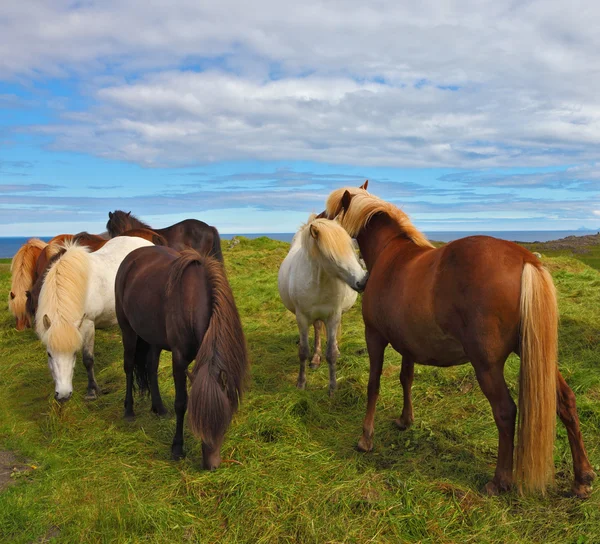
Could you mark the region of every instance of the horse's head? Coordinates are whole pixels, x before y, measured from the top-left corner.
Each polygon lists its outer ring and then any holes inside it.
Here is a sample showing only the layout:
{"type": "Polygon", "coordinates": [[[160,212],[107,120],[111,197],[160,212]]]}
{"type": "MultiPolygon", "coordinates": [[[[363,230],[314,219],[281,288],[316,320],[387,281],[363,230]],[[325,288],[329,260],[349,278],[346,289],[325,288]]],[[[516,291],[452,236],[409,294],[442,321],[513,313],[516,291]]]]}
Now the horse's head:
{"type": "MultiPolygon", "coordinates": [[[[22,331],[27,328],[31,328],[31,320],[30,316],[26,311],[17,311],[17,305],[15,300],[18,296],[12,291],[10,291],[8,301],[9,308],[15,317],[16,324],[15,326],[18,331],[22,331]]],[[[23,307],[22,303],[18,305],[18,306],[23,307]]]]}
{"type": "Polygon", "coordinates": [[[336,221],[314,217],[304,228],[303,245],[308,251],[312,258],[317,260],[327,273],[338,278],[360,293],[364,290],[369,273],[362,268],[355,250],[353,241],[344,229],[336,221]]]}
{"type": "Polygon", "coordinates": [[[53,324],[47,314],[44,314],[40,324],[36,325],[38,332],[43,331],[40,337],[47,348],[48,365],[55,384],[55,399],[60,402],[65,402],[71,398],[73,390],[72,382],[77,352],[82,346],[82,336],[80,330],[81,325],[85,316],[75,323],[68,323],[60,318],[56,318],[53,324]]]}
{"type": "Polygon", "coordinates": [[[106,225],[106,228],[111,238],[119,235],[126,231],[138,227],[132,222],[131,212],[125,212],[120,210],[116,210],[113,212],[108,212],[109,219],[106,225]]]}

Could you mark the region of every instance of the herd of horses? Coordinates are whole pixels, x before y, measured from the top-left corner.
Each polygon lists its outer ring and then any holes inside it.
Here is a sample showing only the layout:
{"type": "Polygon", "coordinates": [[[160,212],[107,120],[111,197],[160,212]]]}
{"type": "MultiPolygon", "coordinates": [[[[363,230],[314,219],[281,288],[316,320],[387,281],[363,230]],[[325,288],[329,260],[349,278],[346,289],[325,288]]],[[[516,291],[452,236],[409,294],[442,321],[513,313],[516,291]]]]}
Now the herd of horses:
{"type": "MultiPolygon", "coordinates": [[[[342,314],[354,304],[360,291],[370,366],[366,414],[358,449],[367,452],[373,449],[374,421],[385,349],[390,344],[402,357],[400,380],[403,391],[403,409],[395,424],[402,431],[414,423],[411,393],[415,363],[443,367],[472,363],[480,387],[490,403],[499,435],[496,471],[484,491],[491,496],[517,487],[520,492],[544,494],[554,478],[553,448],[557,413],[566,428],[574,466],[573,494],[588,497],[595,475],[584,448],[574,394],[560,374],[557,359],[558,316],[556,294],[552,279],[537,257],[517,244],[485,236],[469,236],[436,249],[399,208],[367,192],[367,182],[358,188],[348,187],[332,191],[321,214],[311,216],[296,234],[279,271],[278,284],[283,305],[295,315],[300,334],[298,388],[306,387],[306,363],[310,356],[308,332],[314,326],[315,348],[310,367],[315,369],[321,362],[321,333],[326,330],[330,396],[337,388],[336,367],[342,314]],[[511,352],[520,356],[518,411],[504,379],[504,365],[511,352]],[[354,239],[366,268],[361,265],[354,239]]],[[[239,404],[249,371],[248,355],[241,322],[224,266],[218,230],[193,218],[164,229],[153,229],[128,212],[110,212],[105,235],[60,235],[45,243],[36,239],[29,240],[12,259],[9,305],[19,331],[32,325],[47,351],[49,367],[55,383],[55,398],[62,403],[71,397],[76,353],[81,350],[88,377],[86,399],[95,399],[99,391],[94,374],[94,329],[119,323],[122,334],[126,380],[125,418],[134,418],[134,388],[150,393],[153,413],[166,414],[159,390],[157,374],[161,350],[172,351],[175,398],[176,428],[171,450],[173,459],[183,458],[183,426],[186,409],[191,430],[202,440],[203,468],[217,469],[224,435],[239,404]]]]}

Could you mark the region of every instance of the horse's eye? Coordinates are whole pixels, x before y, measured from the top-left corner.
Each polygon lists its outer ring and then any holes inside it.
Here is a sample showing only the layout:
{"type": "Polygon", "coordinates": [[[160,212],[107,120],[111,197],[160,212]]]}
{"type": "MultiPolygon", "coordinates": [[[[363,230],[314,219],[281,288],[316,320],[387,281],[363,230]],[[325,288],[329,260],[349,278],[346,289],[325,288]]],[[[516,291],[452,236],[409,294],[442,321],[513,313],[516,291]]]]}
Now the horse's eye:
{"type": "Polygon", "coordinates": [[[52,356],[50,352],[48,350],[47,355],[49,358],[52,358],[52,356]]]}

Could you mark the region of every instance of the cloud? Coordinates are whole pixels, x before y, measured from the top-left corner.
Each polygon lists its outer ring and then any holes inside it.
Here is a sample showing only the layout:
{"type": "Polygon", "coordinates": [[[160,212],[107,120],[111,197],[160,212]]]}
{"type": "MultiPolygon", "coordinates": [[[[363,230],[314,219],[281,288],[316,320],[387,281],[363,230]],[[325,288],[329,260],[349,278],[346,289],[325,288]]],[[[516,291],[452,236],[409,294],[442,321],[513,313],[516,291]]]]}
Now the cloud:
{"type": "MultiPolygon", "coordinates": [[[[46,184],[28,184],[24,185],[16,184],[0,184],[0,195],[15,195],[23,193],[36,193],[43,192],[54,191],[62,187],[61,186],[46,184]]],[[[30,198],[29,196],[26,198],[30,198]]]]}
{"type": "Polygon", "coordinates": [[[250,3],[237,0],[210,3],[182,0],[173,5],[126,0],[77,2],[32,0],[20,3],[4,3],[0,8],[0,77],[26,80],[44,77],[84,77],[81,89],[92,105],[57,113],[59,121],[29,129],[52,138],[51,149],[87,152],[103,158],[125,160],[147,166],[177,166],[229,160],[305,160],[342,164],[424,167],[438,166],[470,168],[574,164],[596,160],[600,137],[600,72],[594,70],[600,45],[600,3],[582,0],[580,8],[566,10],[560,0],[539,0],[509,4],[491,1],[436,4],[384,1],[373,4],[351,0],[342,4],[315,0],[294,4],[263,0],[250,3]]]}

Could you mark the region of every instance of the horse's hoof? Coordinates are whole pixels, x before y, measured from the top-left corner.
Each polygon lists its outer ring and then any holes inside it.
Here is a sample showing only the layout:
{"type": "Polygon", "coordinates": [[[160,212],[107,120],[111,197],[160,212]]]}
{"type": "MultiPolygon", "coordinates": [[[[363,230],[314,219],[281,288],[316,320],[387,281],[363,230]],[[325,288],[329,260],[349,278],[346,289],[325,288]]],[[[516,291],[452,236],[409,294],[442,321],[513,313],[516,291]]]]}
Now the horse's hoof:
{"type": "Polygon", "coordinates": [[[321,357],[317,355],[314,355],[309,366],[310,366],[310,368],[314,370],[320,367],[321,361],[321,357]]]}
{"type": "Polygon", "coordinates": [[[320,366],[320,362],[316,363],[315,362],[311,362],[309,365],[309,368],[313,370],[315,370],[319,368],[320,366]]]}
{"type": "Polygon", "coordinates": [[[571,489],[574,496],[581,499],[586,499],[590,497],[593,488],[589,485],[582,484],[575,481],[571,489]]]}
{"type": "Polygon", "coordinates": [[[356,448],[357,448],[358,451],[366,453],[372,451],[373,447],[373,443],[372,439],[366,439],[363,435],[359,440],[356,448]]]}
{"type": "Polygon", "coordinates": [[[92,389],[93,390],[88,390],[84,398],[86,401],[90,401],[95,400],[98,398],[98,395],[96,390],[92,389]]]}
{"type": "Polygon", "coordinates": [[[135,418],[134,413],[135,412],[125,412],[124,416],[124,420],[129,422],[133,422],[135,418]]]}
{"type": "Polygon", "coordinates": [[[171,459],[174,461],[179,461],[183,460],[186,456],[185,452],[181,451],[179,452],[172,452],[171,455],[171,459]]]}
{"type": "Polygon", "coordinates": [[[296,385],[297,388],[301,390],[307,389],[306,388],[306,381],[300,382],[302,381],[298,381],[296,385]]]}
{"type": "Polygon", "coordinates": [[[402,418],[399,418],[394,420],[395,425],[400,431],[404,431],[411,427],[414,420],[412,417],[410,420],[406,421],[402,418]]]}
{"type": "Polygon", "coordinates": [[[497,486],[493,481],[491,481],[486,484],[482,490],[482,493],[490,497],[493,496],[497,496],[501,493],[497,486]]]}
{"type": "Polygon", "coordinates": [[[158,409],[154,407],[151,408],[151,412],[155,414],[160,417],[163,417],[168,415],[168,411],[164,406],[159,408],[158,409]]]}
{"type": "Polygon", "coordinates": [[[334,396],[335,392],[336,388],[337,390],[337,385],[332,387],[330,385],[328,392],[329,397],[332,398],[334,396]]]}

